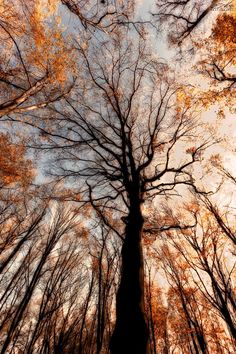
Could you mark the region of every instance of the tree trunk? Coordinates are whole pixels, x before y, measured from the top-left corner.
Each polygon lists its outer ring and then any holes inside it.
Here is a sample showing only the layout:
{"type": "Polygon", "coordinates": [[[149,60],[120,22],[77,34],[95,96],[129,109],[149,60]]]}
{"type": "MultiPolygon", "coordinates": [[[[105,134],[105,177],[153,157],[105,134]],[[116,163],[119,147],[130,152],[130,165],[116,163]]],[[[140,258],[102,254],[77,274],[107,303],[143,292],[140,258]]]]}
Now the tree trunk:
{"type": "Polygon", "coordinates": [[[115,327],[110,344],[111,354],[147,354],[148,331],[144,314],[144,278],[143,257],[141,240],[143,224],[143,219],[140,207],[140,201],[137,201],[131,204],[129,215],[127,219],[126,234],[122,249],[122,259],[121,280],[117,294],[116,305],[116,322],[115,327]]]}

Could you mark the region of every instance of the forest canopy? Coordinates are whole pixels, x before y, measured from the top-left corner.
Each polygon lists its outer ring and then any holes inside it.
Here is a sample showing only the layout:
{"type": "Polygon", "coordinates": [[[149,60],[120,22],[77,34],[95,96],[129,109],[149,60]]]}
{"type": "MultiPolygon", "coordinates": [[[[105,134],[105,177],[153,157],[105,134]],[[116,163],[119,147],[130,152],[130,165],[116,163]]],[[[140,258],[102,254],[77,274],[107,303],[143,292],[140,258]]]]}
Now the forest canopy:
{"type": "Polygon", "coordinates": [[[234,354],[236,350],[236,231],[235,224],[236,192],[235,146],[236,24],[236,2],[227,0],[147,0],[2,0],[0,6],[0,247],[0,353],[57,354],[234,354]]]}

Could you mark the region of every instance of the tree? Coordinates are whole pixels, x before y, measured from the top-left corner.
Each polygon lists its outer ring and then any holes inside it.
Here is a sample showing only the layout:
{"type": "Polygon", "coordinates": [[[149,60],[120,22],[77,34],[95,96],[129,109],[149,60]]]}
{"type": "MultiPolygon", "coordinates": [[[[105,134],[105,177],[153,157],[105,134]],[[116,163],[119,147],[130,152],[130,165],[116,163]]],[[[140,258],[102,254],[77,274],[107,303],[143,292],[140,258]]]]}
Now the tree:
{"type": "MultiPolygon", "coordinates": [[[[78,79],[84,85],[77,85],[70,97],[66,98],[66,105],[59,105],[51,109],[53,120],[44,120],[44,134],[47,141],[43,148],[58,151],[51,174],[60,178],[77,181],[80,186],[80,202],[91,203],[94,209],[99,213],[103,220],[120,239],[122,244],[121,280],[117,295],[117,319],[111,342],[111,353],[136,351],[143,354],[146,350],[148,335],[144,312],[144,286],[142,245],[143,221],[142,204],[158,195],[167,195],[179,185],[192,185],[192,179],[189,173],[191,165],[199,159],[200,153],[207,145],[207,141],[183,151],[179,163],[175,158],[175,149],[192,134],[196,133],[189,104],[185,101],[176,103],[179,90],[167,77],[166,65],[155,60],[148,52],[144,39],[140,38],[124,41],[123,29],[114,33],[112,38],[104,39],[103,46],[94,44],[86,48],[77,41],[77,47],[80,65],[80,71],[78,79]],[[112,216],[109,210],[115,211],[112,216]]],[[[40,125],[34,125],[40,130],[40,125]]],[[[129,36],[128,30],[125,35],[129,36]]]]}
{"type": "Polygon", "coordinates": [[[169,290],[169,301],[176,301],[178,305],[177,308],[179,313],[183,320],[184,326],[181,330],[183,335],[186,334],[188,350],[195,353],[209,353],[208,344],[205,336],[202,318],[201,314],[202,310],[197,298],[197,294],[198,290],[196,286],[191,286],[191,283],[188,278],[188,265],[180,260],[177,253],[171,254],[169,247],[163,247],[160,257],[163,259],[164,270],[166,274],[171,286],[169,290]]]}
{"type": "MultiPolygon", "coordinates": [[[[47,205],[38,204],[35,210],[27,210],[24,221],[19,224],[13,220],[13,224],[7,231],[11,237],[11,243],[1,251],[1,275],[2,273],[0,300],[1,311],[0,322],[1,334],[0,338],[1,346],[1,353],[8,352],[9,348],[17,348],[23,352],[33,353],[38,347],[41,351],[47,345],[50,352],[61,353],[68,349],[70,340],[73,345],[73,331],[70,338],[64,332],[63,326],[67,326],[65,331],[69,330],[73,318],[71,313],[73,308],[74,324],[79,320],[75,317],[76,310],[75,300],[80,294],[79,290],[83,284],[83,253],[80,246],[83,229],[79,230],[75,228],[75,220],[78,216],[73,212],[66,210],[62,211],[60,205],[57,209],[54,204],[53,217],[47,205]],[[81,272],[77,272],[79,263],[81,272]],[[51,217],[50,224],[47,222],[51,217]]],[[[14,218],[18,217],[15,212],[14,218]]]]}
{"type": "Polygon", "coordinates": [[[66,40],[63,36],[60,28],[55,19],[52,28],[47,23],[47,18],[52,12],[54,2],[47,3],[47,9],[42,10],[42,5],[40,0],[20,3],[16,0],[12,0],[8,2],[3,1],[1,5],[0,22],[0,37],[2,42],[0,76],[1,93],[0,100],[0,118],[14,113],[21,114],[45,107],[51,102],[61,99],[70,89],[73,82],[73,73],[66,72],[66,68],[69,61],[69,55],[70,49],[65,45],[66,40]],[[32,6],[32,11],[28,10],[32,6]]]}
{"type": "Polygon", "coordinates": [[[88,0],[85,5],[84,2],[80,0],[61,0],[62,4],[66,6],[70,12],[72,12],[79,20],[85,30],[88,30],[88,32],[93,32],[97,30],[104,31],[112,32],[115,28],[120,26],[129,24],[131,21],[131,16],[133,15],[135,4],[130,2],[113,0],[103,1],[105,0],[100,1],[88,0]]]}
{"type": "Polygon", "coordinates": [[[208,90],[203,90],[202,98],[203,104],[208,105],[218,104],[221,108],[219,112],[223,118],[226,106],[228,110],[233,113],[235,108],[232,98],[232,93],[234,93],[236,80],[235,73],[235,54],[236,48],[235,44],[236,22],[235,12],[231,11],[224,12],[218,15],[213,24],[211,36],[207,40],[207,46],[198,46],[202,54],[198,64],[199,70],[206,79],[208,83],[208,90]]]}
{"type": "MultiPolygon", "coordinates": [[[[204,106],[212,104],[221,100],[226,100],[228,106],[232,106],[232,100],[230,100],[230,91],[234,89],[235,79],[235,30],[236,26],[235,5],[233,1],[224,1],[214,0],[203,2],[193,0],[181,1],[166,1],[158,0],[156,3],[158,12],[154,14],[160,22],[160,24],[169,24],[168,34],[170,44],[180,47],[182,49],[188,49],[190,53],[195,54],[198,58],[197,66],[193,67],[193,74],[196,75],[196,67],[198,74],[204,75],[204,83],[208,82],[208,89],[203,89],[204,95],[204,106]],[[204,27],[210,26],[211,32],[206,34],[204,27]],[[201,35],[205,37],[204,44],[199,40],[201,35]]],[[[183,62],[186,57],[186,50],[182,56],[183,62]]]]}
{"type": "Polygon", "coordinates": [[[182,45],[185,40],[193,38],[197,29],[201,26],[204,21],[208,20],[214,10],[218,10],[227,11],[231,4],[231,1],[226,1],[223,3],[218,0],[211,0],[204,2],[200,2],[193,0],[185,0],[187,1],[176,0],[178,1],[172,0],[167,1],[163,0],[157,0],[156,3],[158,11],[154,16],[157,16],[161,22],[168,22],[171,26],[168,28],[170,29],[169,33],[171,42],[178,45],[182,45]]]}
{"type": "Polygon", "coordinates": [[[163,300],[164,296],[163,292],[161,288],[156,285],[157,281],[153,279],[152,271],[153,272],[155,268],[152,268],[146,264],[146,271],[145,296],[145,314],[146,314],[149,332],[149,350],[151,354],[155,354],[160,352],[165,354],[169,353],[171,345],[170,340],[170,334],[168,330],[168,324],[169,308],[165,305],[163,300]]]}
{"type": "MultiPolygon", "coordinates": [[[[191,285],[198,288],[194,292],[199,291],[201,295],[212,309],[214,309],[218,312],[218,316],[224,320],[229,332],[226,336],[231,347],[234,348],[235,332],[235,291],[234,287],[235,261],[228,246],[228,236],[217,219],[215,217],[214,210],[205,211],[203,205],[198,203],[190,205],[189,210],[196,219],[196,226],[186,230],[178,231],[179,235],[175,238],[170,238],[170,243],[178,253],[173,256],[167,247],[165,254],[165,258],[162,253],[161,257],[165,266],[165,270],[179,290],[182,298],[185,291],[184,287],[191,285]],[[183,281],[180,276],[183,268],[183,281]],[[226,262],[229,256],[231,256],[230,262],[226,262]],[[179,257],[180,261],[176,261],[179,257]]],[[[205,334],[208,328],[201,330],[203,341],[199,342],[200,347],[202,351],[207,350],[205,334]],[[200,344],[203,343],[204,347],[200,344]]],[[[193,314],[188,314],[189,321],[194,325],[194,331],[200,339],[199,334],[195,324],[196,318],[193,314]]],[[[187,304],[183,308],[187,311],[187,304]]],[[[197,328],[202,328],[198,323],[197,328]]],[[[199,314],[203,312],[198,310],[199,314]]]]}

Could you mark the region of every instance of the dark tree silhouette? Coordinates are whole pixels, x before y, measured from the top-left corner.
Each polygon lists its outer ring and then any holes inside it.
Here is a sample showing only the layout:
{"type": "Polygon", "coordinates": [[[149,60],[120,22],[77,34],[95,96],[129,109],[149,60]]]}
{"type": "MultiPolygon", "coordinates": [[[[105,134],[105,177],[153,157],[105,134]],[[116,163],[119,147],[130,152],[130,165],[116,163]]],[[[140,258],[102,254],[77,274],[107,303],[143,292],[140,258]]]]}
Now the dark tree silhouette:
{"type": "MultiPolygon", "coordinates": [[[[196,134],[195,125],[188,102],[184,99],[180,100],[182,90],[173,84],[167,77],[167,66],[151,57],[142,38],[129,38],[129,32],[122,29],[113,34],[113,38],[98,45],[94,44],[86,48],[77,42],[77,47],[81,69],[78,78],[79,84],[64,104],[51,107],[52,120],[45,117],[43,130],[47,140],[44,149],[53,150],[57,154],[50,172],[55,177],[77,181],[80,202],[91,203],[105,225],[109,227],[120,239],[122,246],[121,279],[117,295],[117,315],[115,328],[111,341],[111,353],[146,353],[148,334],[144,313],[144,298],[143,291],[144,283],[142,246],[143,220],[142,207],[146,200],[154,198],[159,195],[171,194],[177,186],[183,184],[190,187],[194,182],[189,172],[192,164],[199,159],[200,152],[207,146],[207,142],[183,149],[181,145],[183,140],[187,141],[192,135],[196,134]],[[181,157],[176,159],[177,148],[181,157]],[[124,42],[124,34],[128,38],[124,42]]],[[[37,128],[42,131],[42,125],[33,124],[37,128]]]]}

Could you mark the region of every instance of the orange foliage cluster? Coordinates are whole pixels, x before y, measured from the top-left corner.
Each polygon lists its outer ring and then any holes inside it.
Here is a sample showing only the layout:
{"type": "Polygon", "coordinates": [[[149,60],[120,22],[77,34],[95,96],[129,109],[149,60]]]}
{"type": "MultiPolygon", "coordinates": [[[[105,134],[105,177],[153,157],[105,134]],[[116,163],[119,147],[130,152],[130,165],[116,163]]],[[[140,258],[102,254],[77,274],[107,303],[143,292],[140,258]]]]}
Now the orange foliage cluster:
{"type": "Polygon", "coordinates": [[[56,16],[57,12],[58,0],[48,2],[37,0],[34,4],[35,9],[32,13],[30,19],[30,24],[32,31],[32,36],[34,43],[33,49],[29,51],[28,60],[34,65],[38,66],[39,69],[48,71],[51,83],[57,83],[61,84],[65,83],[68,73],[68,69],[70,66],[70,73],[72,66],[72,54],[67,45],[66,44],[66,38],[63,37],[63,30],[60,25],[60,17],[56,16]],[[50,21],[54,24],[53,25],[49,23],[50,21]]]}
{"type": "Polygon", "coordinates": [[[215,25],[213,29],[212,38],[213,38],[219,43],[226,43],[225,41],[227,41],[227,47],[230,43],[236,45],[235,39],[236,37],[236,19],[235,17],[228,14],[223,14],[217,18],[215,25]]]}
{"type": "Polygon", "coordinates": [[[18,183],[23,186],[27,186],[32,180],[34,176],[34,173],[32,161],[31,161],[25,157],[26,151],[25,147],[20,144],[14,144],[11,140],[9,136],[4,134],[0,134],[0,178],[1,184],[5,186],[12,185],[18,183]]]}

